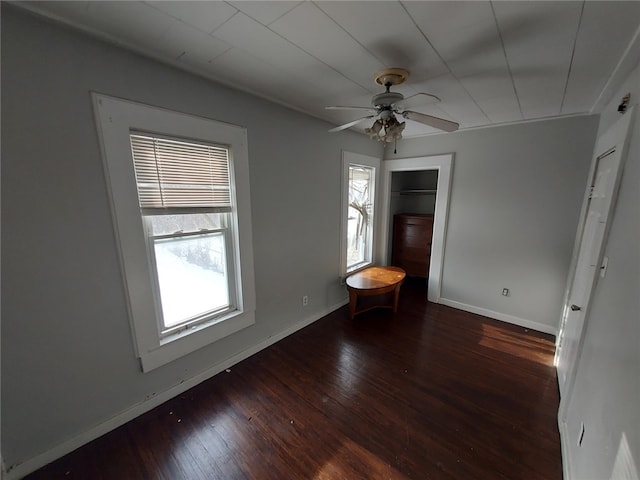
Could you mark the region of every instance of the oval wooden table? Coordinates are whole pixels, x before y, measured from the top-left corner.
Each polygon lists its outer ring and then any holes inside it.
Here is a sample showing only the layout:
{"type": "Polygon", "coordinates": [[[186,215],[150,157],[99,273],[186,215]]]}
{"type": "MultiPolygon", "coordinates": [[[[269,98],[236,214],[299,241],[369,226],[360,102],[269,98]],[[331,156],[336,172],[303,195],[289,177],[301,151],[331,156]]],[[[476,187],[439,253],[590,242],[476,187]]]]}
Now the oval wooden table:
{"type": "Polygon", "coordinates": [[[375,308],[392,308],[394,313],[397,311],[400,288],[406,275],[405,271],[399,267],[385,266],[381,267],[376,266],[369,267],[347,277],[346,283],[349,294],[349,307],[350,319],[353,319],[355,315],[369,310],[375,308]],[[358,296],[367,296],[382,295],[390,292],[394,292],[392,305],[378,304],[357,310],[358,296]]]}

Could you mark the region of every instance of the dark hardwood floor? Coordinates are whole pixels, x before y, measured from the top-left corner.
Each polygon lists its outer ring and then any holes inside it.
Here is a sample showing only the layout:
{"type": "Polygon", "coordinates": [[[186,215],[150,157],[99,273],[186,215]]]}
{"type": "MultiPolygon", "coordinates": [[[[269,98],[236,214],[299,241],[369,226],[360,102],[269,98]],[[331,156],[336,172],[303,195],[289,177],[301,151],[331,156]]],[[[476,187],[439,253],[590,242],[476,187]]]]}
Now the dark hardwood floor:
{"type": "Polygon", "coordinates": [[[32,480],[39,479],[344,479],[562,479],[559,435],[556,419],[559,398],[553,360],[554,344],[553,337],[425,301],[424,282],[409,278],[402,288],[399,310],[394,319],[390,310],[372,310],[349,321],[347,306],[138,418],[26,477],[32,480]]]}

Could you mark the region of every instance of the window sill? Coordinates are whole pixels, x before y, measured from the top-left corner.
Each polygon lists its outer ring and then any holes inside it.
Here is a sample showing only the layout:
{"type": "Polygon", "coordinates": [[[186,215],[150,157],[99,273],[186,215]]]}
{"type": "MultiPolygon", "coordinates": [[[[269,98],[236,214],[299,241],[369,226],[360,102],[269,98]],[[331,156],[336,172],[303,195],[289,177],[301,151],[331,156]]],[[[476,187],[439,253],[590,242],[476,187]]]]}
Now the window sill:
{"type": "Polygon", "coordinates": [[[254,311],[246,312],[236,310],[227,315],[176,333],[163,338],[157,347],[147,352],[140,354],[141,367],[143,372],[148,372],[192,352],[224,338],[256,323],[254,311]]]}
{"type": "Polygon", "coordinates": [[[232,310],[227,309],[222,312],[219,312],[215,315],[210,314],[211,317],[207,319],[202,319],[190,326],[184,326],[170,333],[161,334],[160,341],[160,346],[173,342],[190,335],[197,334],[202,331],[213,326],[218,323],[233,319],[233,318],[242,313],[236,309],[232,310]]]}

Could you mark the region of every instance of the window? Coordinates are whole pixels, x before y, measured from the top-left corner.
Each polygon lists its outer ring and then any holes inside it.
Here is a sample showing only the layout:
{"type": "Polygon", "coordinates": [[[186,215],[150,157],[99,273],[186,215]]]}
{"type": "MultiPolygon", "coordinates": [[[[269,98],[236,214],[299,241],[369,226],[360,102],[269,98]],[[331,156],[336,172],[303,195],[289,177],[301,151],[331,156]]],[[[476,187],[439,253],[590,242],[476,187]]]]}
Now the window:
{"type": "Polygon", "coordinates": [[[140,208],[153,272],[160,336],[166,336],[232,310],[237,302],[232,294],[233,262],[228,262],[227,245],[232,238],[229,228],[232,209],[229,172],[229,150],[224,146],[189,142],[134,131],[130,135],[131,146],[140,208]]]}
{"type": "Polygon", "coordinates": [[[376,181],[376,172],[379,162],[376,158],[345,152],[343,156],[344,185],[343,190],[343,221],[342,244],[342,272],[346,274],[371,264],[373,257],[376,181]]]}
{"type": "Polygon", "coordinates": [[[129,305],[134,344],[145,372],[215,341],[254,323],[255,297],[253,275],[246,133],[242,128],[205,119],[99,95],[93,95],[104,154],[105,164],[129,305]]]}
{"type": "Polygon", "coordinates": [[[348,200],[347,223],[347,269],[351,270],[371,262],[372,246],[373,237],[372,232],[373,203],[375,168],[351,164],[348,167],[348,200]]]}

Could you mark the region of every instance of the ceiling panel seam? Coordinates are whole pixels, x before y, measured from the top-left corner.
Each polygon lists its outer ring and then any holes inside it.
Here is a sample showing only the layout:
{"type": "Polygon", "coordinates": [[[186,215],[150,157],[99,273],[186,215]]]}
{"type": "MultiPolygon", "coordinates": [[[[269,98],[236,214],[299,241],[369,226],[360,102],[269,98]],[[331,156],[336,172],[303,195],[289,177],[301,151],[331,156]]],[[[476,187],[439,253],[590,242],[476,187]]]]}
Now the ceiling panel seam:
{"type": "Polygon", "coordinates": [[[572,51],[564,87],[561,104],[560,105],[560,115],[563,111],[564,105],[568,89],[569,81],[571,75],[574,59],[578,37],[582,23],[582,21],[585,5],[585,1],[583,0],[581,8],[577,26],[574,38],[573,43],[572,51]]]}
{"type": "Polygon", "coordinates": [[[487,114],[482,108],[464,85],[453,72],[449,65],[429,39],[428,37],[409,12],[404,4],[404,2],[400,1],[400,4],[407,15],[425,40],[431,47],[438,57],[446,67],[449,73],[456,81],[460,87],[461,87],[487,120],[491,122],[491,118],[487,114]]]}
{"type": "Polygon", "coordinates": [[[519,96],[507,54],[505,46],[504,41],[500,27],[493,4],[493,1],[490,1],[489,3],[500,41],[502,51],[509,75],[512,87],[518,106],[521,118],[524,119],[524,116],[519,96]]]}
{"type": "MultiPolygon", "coordinates": [[[[177,22],[203,33],[215,40],[227,44],[221,39],[214,36],[213,32],[220,28],[236,16],[240,11],[231,5],[230,5],[235,11],[232,15],[221,24],[209,32],[200,28],[156,7],[156,6],[149,2],[141,2],[145,5],[156,10],[161,14],[173,19],[174,21],[173,25],[177,22]]],[[[228,52],[234,46],[228,46],[230,47],[216,55],[208,59],[208,63],[209,63],[228,52]]],[[[179,60],[188,52],[184,51],[172,60],[179,60]]],[[[161,36],[161,37],[167,34],[171,30],[171,25],[161,36]]],[[[135,46],[131,48],[136,48],[135,46]]]]}
{"type": "Polygon", "coordinates": [[[219,40],[223,41],[223,40],[217,37],[215,37],[215,32],[221,28],[229,22],[234,18],[240,13],[240,11],[236,9],[236,12],[221,24],[215,28],[210,32],[209,31],[209,35],[219,40]]]}
{"type": "MultiPolygon", "coordinates": [[[[329,14],[319,5],[315,1],[310,2],[315,6],[334,23],[351,38],[359,45],[370,54],[383,65],[387,67],[392,67],[392,65],[387,65],[386,62],[373,52],[370,50],[357,39],[336,20],[329,14]]],[[[374,89],[368,88],[367,89],[370,93],[374,93],[374,89]]]]}
{"type": "MultiPolygon", "coordinates": [[[[329,68],[342,77],[361,88],[371,93],[371,89],[361,84],[357,81],[347,76],[343,73],[306,50],[271,28],[270,25],[276,21],[270,22],[268,26],[248,15],[246,16],[262,25],[271,32],[279,37],[294,47],[308,55],[315,60],[329,68]]],[[[290,13],[292,11],[300,6],[302,2],[300,2],[293,8],[289,10],[283,15],[279,17],[279,19],[290,13]]],[[[333,21],[332,17],[327,17],[329,18],[333,21]]],[[[270,63],[267,58],[267,63],[270,63]]],[[[320,11],[324,14],[324,11],[320,11]]]]}
{"type": "MultiPolygon", "coordinates": [[[[267,27],[273,23],[277,22],[280,19],[286,15],[302,3],[302,2],[291,1],[292,6],[286,11],[274,19],[267,23],[263,22],[249,14],[244,11],[242,13],[246,15],[253,20],[267,27]]],[[[227,1],[223,1],[228,5],[237,10],[240,10],[236,6],[231,3],[227,1]]]]}
{"type": "MultiPolygon", "coordinates": [[[[192,23],[189,23],[182,19],[174,15],[159,8],[155,5],[147,1],[140,2],[141,3],[155,10],[161,14],[171,18],[175,21],[183,24],[189,27],[197,30],[210,36],[212,36],[213,31],[220,27],[214,28],[211,32],[203,29],[192,23]]],[[[238,13],[238,9],[230,5],[235,11],[232,16],[227,19],[220,26],[227,22],[232,18],[238,13]]],[[[168,32],[164,32],[165,35],[168,32]]]]}
{"type": "MultiPolygon", "coordinates": [[[[228,43],[214,35],[214,32],[226,24],[230,21],[237,15],[241,12],[237,8],[234,14],[230,16],[230,17],[217,27],[212,30],[208,35],[213,38],[226,44],[228,43]]],[[[234,48],[238,48],[230,44],[230,47],[217,55],[209,59],[208,62],[210,64],[215,60],[221,57],[234,48]]],[[[231,6],[234,8],[236,7],[231,6]]]]}

